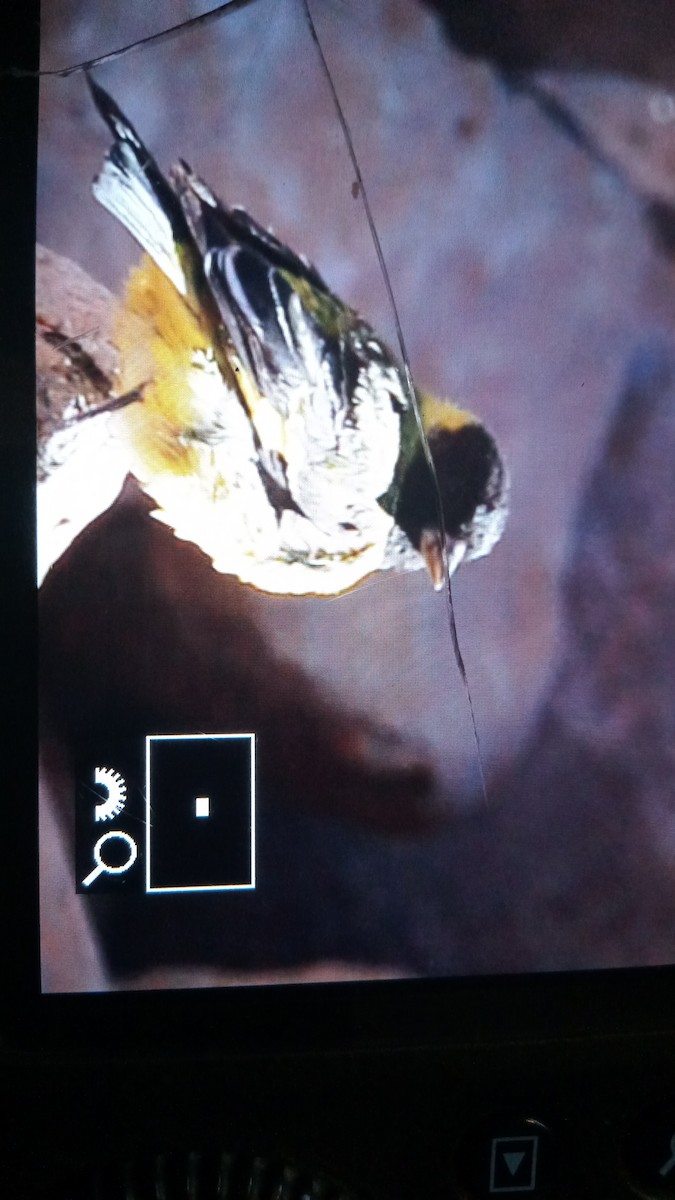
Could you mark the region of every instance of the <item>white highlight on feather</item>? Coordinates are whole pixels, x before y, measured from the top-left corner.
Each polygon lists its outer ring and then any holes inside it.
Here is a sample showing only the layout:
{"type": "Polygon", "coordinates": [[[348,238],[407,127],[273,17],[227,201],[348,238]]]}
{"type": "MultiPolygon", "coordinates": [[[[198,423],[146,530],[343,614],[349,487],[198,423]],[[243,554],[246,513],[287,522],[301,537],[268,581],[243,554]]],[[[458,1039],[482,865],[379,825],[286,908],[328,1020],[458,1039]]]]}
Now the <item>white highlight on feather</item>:
{"type": "MultiPolygon", "coordinates": [[[[170,527],[178,538],[198,545],[208,556],[217,571],[232,575],[264,592],[286,595],[333,595],[350,589],[374,571],[403,565],[400,560],[388,562],[386,551],[393,520],[377,507],[370,512],[368,526],[360,531],[355,540],[354,532],[336,531],[324,535],[310,522],[297,513],[285,510],[279,523],[264,493],[254,498],[249,490],[229,489],[221,503],[213,503],[198,476],[167,476],[153,481],[151,495],[160,506],[152,516],[170,527]]],[[[421,558],[416,561],[405,565],[422,566],[421,558]]]]}
{"type": "Polygon", "coordinates": [[[96,518],[109,508],[119,493],[129,469],[129,454],[111,434],[112,414],[102,414],[73,424],[69,429],[59,431],[53,436],[59,441],[51,455],[49,443],[44,456],[60,459],[61,463],[37,488],[37,580],[40,587],[47,572],[68,548],[74,539],[96,518]],[[69,445],[65,445],[67,433],[72,434],[69,445]]]}
{"type": "Polygon", "coordinates": [[[158,202],[150,184],[138,170],[133,150],[124,143],[118,143],[106,158],[102,170],[93,182],[93,195],[112,215],[118,219],[174,285],[182,296],[187,296],[186,279],[177,255],[171,224],[158,202]],[[115,156],[122,158],[122,166],[115,161],[115,156]]]}

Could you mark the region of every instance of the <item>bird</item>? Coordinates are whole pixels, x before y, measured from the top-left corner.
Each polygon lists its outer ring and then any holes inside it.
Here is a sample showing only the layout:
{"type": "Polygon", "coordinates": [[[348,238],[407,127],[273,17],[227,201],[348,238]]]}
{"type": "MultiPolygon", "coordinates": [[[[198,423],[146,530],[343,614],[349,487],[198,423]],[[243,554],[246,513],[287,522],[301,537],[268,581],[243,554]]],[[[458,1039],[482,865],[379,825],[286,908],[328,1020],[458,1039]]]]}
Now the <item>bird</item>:
{"type": "Polygon", "coordinates": [[[94,197],[137,239],[144,256],[130,273],[115,330],[122,365],[117,385],[122,397],[108,416],[128,456],[131,472],[153,503],[153,516],[208,555],[214,567],[265,593],[334,598],[380,572],[427,567],[436,590],[464,562],[487,555],[502,537],[508,510],[508,474],[493,436],[473,413],[422,392],[411,393],[403,367],[367,321],[332,292],[316,268],[238,206],[226,206],[182,158],[164,174],[115,100],[88,74],[92,99],[113,140],[93,184],[94,197]]]}

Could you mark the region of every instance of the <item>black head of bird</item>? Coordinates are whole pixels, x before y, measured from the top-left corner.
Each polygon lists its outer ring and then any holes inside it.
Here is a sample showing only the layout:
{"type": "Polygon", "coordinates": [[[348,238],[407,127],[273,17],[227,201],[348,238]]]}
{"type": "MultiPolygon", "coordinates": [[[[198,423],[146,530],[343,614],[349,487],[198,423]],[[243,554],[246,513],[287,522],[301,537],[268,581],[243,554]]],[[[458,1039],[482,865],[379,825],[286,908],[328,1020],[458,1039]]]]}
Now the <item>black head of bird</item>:
{"type": "Polygon", "coordinates": [[[426,446],[419,435],[415,440],[415,448],[402,473],[394,513],[396,523],[425,561],[434,586],[438,591],[463,561],[469,561],[488,555],[501,537],[506,522],[508,486],[507,474],[494,438],[476,418],[455,406],[419,396],[426,446]]]}

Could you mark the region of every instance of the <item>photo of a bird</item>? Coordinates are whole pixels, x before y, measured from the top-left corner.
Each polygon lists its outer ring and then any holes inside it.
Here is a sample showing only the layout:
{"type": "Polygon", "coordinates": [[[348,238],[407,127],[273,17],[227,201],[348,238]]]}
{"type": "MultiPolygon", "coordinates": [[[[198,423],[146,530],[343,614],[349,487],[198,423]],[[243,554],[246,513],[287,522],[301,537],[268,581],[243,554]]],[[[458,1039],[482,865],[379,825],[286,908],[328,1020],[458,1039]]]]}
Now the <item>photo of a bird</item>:
{"type": "Polygon", "coordinates": [[[155,505],[154,516],[207,554],[215,567],[266,593],[336,597],[378,571],[428,569],[437,590],[460,563],[487,555],[502,536],[507,516],[508,476],[494,439],[473,414],[421,392],[411,397],[402,367],[368,323],[330,291],[318,271],[240,208],[225,206],[183,160],[165,176],[116,102],[89,76],[93,101],[115,140],[93,185],[94,197],[128,229],[145,253],[130,275],[115,332],[122,365],[116,389],[123,400],[109,418],[134,476],[155,505]]]}

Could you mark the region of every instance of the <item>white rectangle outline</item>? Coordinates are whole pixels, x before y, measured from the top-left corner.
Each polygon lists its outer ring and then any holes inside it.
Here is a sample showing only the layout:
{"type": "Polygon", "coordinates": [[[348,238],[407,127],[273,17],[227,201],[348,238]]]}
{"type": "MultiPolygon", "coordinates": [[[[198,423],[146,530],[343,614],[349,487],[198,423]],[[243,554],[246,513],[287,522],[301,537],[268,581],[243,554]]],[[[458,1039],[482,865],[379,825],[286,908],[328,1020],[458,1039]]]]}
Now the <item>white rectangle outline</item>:
{"type": "Polygon", "coordinates": [[[238,733],[234,734],[188,734],[166,735],[146,735],[146,893],[204,892],[254,890],[256,886],[255,865],[256,821],[256,735],[252,733],[238,733]],[[239,740],[248,738],[251,742],[251,789],[250,806],[251,850],[251,882],[245,884],[155,887],[150,886],[150,868],[151,864],[150,845],[151,822],[150,761],[151,743],[155,741],[200,740],[218,741],[223,740],[239,740]]]}
{"type": "Polygon", "coordinates": [[[537,1162],[539,1135],[530,1135],[525,1134],[505,1137],[496,1137],[492,1139],[490,1171],[489,1193],[493,1195],[516,1192],[526,1192],[536,1190],[537,1162]],[[529,1185],[495,1186],[497,1144],[519,1142],[532,1142],[532,1156],[530,1170],[530,1181],[529,1185]]]}

